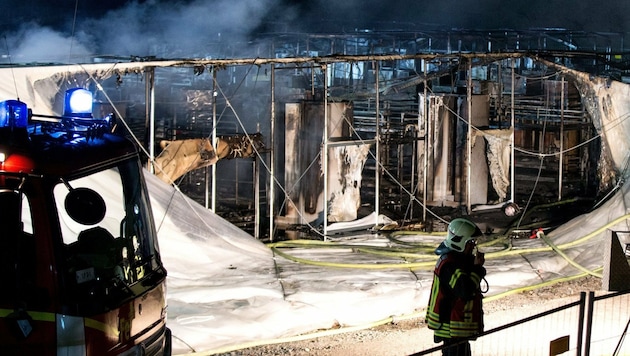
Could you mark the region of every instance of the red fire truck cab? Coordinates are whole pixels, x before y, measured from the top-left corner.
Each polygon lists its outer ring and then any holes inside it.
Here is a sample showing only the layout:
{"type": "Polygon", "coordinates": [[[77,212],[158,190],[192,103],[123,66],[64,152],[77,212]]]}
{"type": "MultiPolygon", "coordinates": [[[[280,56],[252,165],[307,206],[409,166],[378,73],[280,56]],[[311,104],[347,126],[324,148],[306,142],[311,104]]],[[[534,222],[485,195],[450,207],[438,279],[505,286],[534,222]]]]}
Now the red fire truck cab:
{"type": "Polygon", "coordinates": [[[67,112],[61,117],[46,117],[37,122],[25,104],[17,100],[0,101],[0,348],[2,355],[170,355],[171,341],[170,332],[166,326],[165,271],[160,258],[155,228],[139,155],[135,144],[128,139],[112,133],[109,119],[94,119],[86,112],[75,115],[67,112]]]}

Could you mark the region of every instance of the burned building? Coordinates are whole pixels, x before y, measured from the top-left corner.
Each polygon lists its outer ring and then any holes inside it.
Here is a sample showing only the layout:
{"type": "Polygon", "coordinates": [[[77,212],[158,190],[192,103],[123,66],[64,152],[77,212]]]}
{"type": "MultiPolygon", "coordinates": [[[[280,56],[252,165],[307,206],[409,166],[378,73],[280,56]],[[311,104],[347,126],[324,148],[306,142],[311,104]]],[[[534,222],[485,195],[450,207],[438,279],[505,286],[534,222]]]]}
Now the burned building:
{"type": "MultiPolygon", "coordinates": [[[[596,205],[620,180],[617,164],[601,138],[600,110],[588,76],[624,82],[626,61],[621,34],[595,34],[556,29],[528,31],[372,31],[355,29],[352,33],[305,34],[269,33],[248,44],[255,57],[220,59],[194,58],[168,61],[170,48],[161,47],[153,58],[120,59],[107,70],[95,69],[93,78],[64,72],[35,82],[35,87],[62,87],[68,82],[97,87],[93,79],[108,90],[96,94],[102,112],[114,110],[146,149],[147,161],[162,154],[161,140],[206,139],[217,149],[217,141],[243,143],[230,148],[234,153],[217,160],[205,149],[195,153],[208,160],[185,169],[186,175],[170,178],[188,195],[259,238],[269,240],[300,235],[327,236],[329,224],[354,221],[369,217],[368,225],[376,225],[381,214],[397,222],[400,227],[434,228],[440,217],[489,212],[495,216],[485,226],[490,232],[512,228],[516,217],[523,226],[535,219],[551,226],[596,205]],[[563,215],[528,216],[528,212],[562,205],[563,215]]],[[[108,68],[106,59],[96,67],[108,68]]]]}

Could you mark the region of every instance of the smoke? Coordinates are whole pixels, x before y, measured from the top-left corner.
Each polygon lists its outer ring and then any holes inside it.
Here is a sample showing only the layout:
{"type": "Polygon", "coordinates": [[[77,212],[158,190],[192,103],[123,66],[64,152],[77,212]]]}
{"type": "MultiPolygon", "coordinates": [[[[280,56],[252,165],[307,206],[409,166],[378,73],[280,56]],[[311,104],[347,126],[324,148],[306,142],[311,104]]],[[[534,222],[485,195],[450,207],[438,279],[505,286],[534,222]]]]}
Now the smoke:
{"type": "MultiPolygon", "coordinates": [[[[269,17],[268,10],[278,10],[280,0],[196,0],[185,2],[171,2],[154,0],[142,3],[133,2],[124,7],[106,12],[99,18],[77,19],[74,35],[30,22],[7,35],[10,52],[13,62],[77,62],[76,58],[86,56],[119,56],[123,57],[136,56],[202,57],[212,53],[212,48],[231,48],[234,53],[247,47],[251,32],[260,26],[262,21],[269,17]]],[[[276,19],[283,16],[273,15],[276,19]]],[[[71,27],[65,23],[64,28],[71,27]]],[[[286,13],[290,13],[289,6],[286,13]]]]}
{"type": "Polygon", "coordinates": [[[144,4],[134,3],[121,9],[109,12],[103,18],[86,21],[82,26],[85,30],[90,29],[102,55],[137,55],[141,56],[157,55],[172,48],[177,48],[182,56],[202,56],[215,45],[229,43],[235,46],[247,42],[249,33],[258,26],[266,15],[268,9],[276,5],[277,0],[198,0],[184,4],[152,1],[144,4]]]}
{"type": "Polygon", "coordinates": [[[255,34],[263,32],[269,35],[284,31],[337,33],[361,30],[424,30],[457,28],[464,29],[488,29],[507,28],[519,30],[549,27],[581,31],[626,32],[630,27],[630,18],[624,15],[630,12],[630,2],[623,0],[612,1],[605,4],[595,0],[560,0],[551,2],[547,0],[508,1],[504,0],[465,1],[457,0],[343,0],[189,0],[171,1],[163,0],[133,1],[121,6],[122,0],[112,2],[121,8],[98,10],[100,3],[80,3],[86,10],[79,12],[75,23],[72,19],[72,9],[59,8],[59,15],[53,12],[54,7],[46,0],[34,1],[26,4],[21,0],[6,0],[0,6],[0,10],[5,12],[8,21],[23,26],[8,33],[7,46],[14,62],[78,62],[82,56],[155,56],[159,58],[198,57],[229,58],[251,56],[255,34]],[[24,25],[20,16],[30,16],[32,22],[24,25]]]}
{"type": "Polygon", "coordinates": [[[9,50],[8,54],[11,58],[11,62],[16,63],[41,62],[77,62],[79,58],[85,57],[91,55],[92,51],[89,47],[85,45],[86,41],[81,41],[82,35],[74,38],[49,28],[30,23],[24,25],[20,28],[6,37],[6,45],[9,50]]]}

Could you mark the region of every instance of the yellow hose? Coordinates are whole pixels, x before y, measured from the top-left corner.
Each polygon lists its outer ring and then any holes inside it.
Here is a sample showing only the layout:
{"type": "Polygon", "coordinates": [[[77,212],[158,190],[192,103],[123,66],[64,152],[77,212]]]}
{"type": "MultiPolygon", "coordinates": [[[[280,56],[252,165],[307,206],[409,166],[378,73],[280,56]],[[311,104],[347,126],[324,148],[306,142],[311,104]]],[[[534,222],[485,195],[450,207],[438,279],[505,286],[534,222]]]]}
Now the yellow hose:
{"type": "Polygon", "coordinates": [[[580,270],[588,274],[590,274],[596,277],[602,278],[602,275],[590,271],[584,267],[578,264],[572,259],[562,251],[554,244],[549,239],[542,231],[537,233],[537,236],[541,238],[557,253],[562,257],[570,264],[580,270]]]}
{"type": "MultiPolygon", "coordinates": [[[[386,247],[346,244],[340,244],[328,241],[310,240],[290,240],[288,241],[277,242],[268,245],[274,253],[294,262],[319,266],[343,268],[384,269],[392,268],[419,269],[432,267],[432,263],[438,257],[430,254],[422,255],[410,252],[416,252],[410,249],[397,249],[393,252],[391,247],[386,247]],[[367,253],[377,254],[390,257],[399,257],[406,260],[402,262],[396,263],[361,264],[318,261],[296,257],[279,250],[283,247],[303,247],[347,248],[367,253]],[[416,262],[406,262],[409,258],[422,259],[428,259],[428,261],[416,262]]],[[[626,214],[609,222],[601,227],[582,237],[571,242],[559,245],[554,244],[547,238],[542,238],[548,245],[542,247],[523,249],[513,249],[509,243],[505,245],[503,250],[490,252],[486,252],[486,258],[490,259],[515,255],[534,253],[539,252],[554,251],[560,255],[582,272],[592,273],[576,263],[572,259],[562,252],[563,249],[569,248],[584,242],[590,239],[614,225],[626,219],[630,218],[630,214],[626,214]]],[[[505,241],[505,238],[499,238],[495,240],[480,244],[480,247],[487,246],[494,244],[498,241],[505,241]]],[[[595,276],[600,277],[600,275],[594,274],[595,276]]]]}
{"type": "Polygon", "coordinates": [[[587,273],[578,274],[578,275],[564,277],[550,280],[539,283],[538,284],[530,285],[513,289],[484,298],[484,302],[494,301],[510,295],[516,294],[522,292],[536,289],[571,280],[578,279],[591,275],[602,268],[601,267],[587,273]]]}
{"type": "Polygon", "coordinates": [[[393,269],[402,268],[406,269],[425,268],[433,267],[435,264],[435,260],[426,262],[406,263],[390,263],[368,264],[339,263],[335,262],[326,262],[310,260],[296,257],[285,253],[275,247],[271,247],[273,252],[289,260],[300,263],[318,266],[341,268],[373,269],[393,269]]]}
{"type": "MultiPolygon", "coordinates": [[[[320,266],[324,266],[340,268],[356,268],[375,269],[398,268],[407,268],[411,269],[432,267],[431,263],[438,257],[431,254],[421,255],[414,253],[418,250],[406,249],[396,249],[394,252],[391,247],[386,247],[346,244],[339,244],[334,242],[314,240],[288,240],[267,245],[277,254],[287,259],[295,262],[320,266]],[[317,261],[296,257],[279,250],[283,247],[300,247],[304,248],[315,247],[338,248],[347,248],[363,252],[377,254],[390,257],[427,259],[430,261],[414,262],[387,263],[371,264],[355,264],[331,262],[317,261]]],[[[575,246],[590,239],[614,225],[626,219],[630,218],[630,214],[626,214],[611,221],[601,227],[582,237],[571,242],[556,246],[547,238],[543,239],[547,244],[547,246],[523,249],[513,249],[508,241],[504,236],[484,243],[480,243],[479,247],[490,246],[500,242],[504,243],[503,249],[499,251],[487,252],[485,257],[488,259],[539,252],[554,251],[558,253],[564,258],[582,271],[586,271],[584,268],[578,265],[560,250],[575,246]]],[[[428,250],[420,247],[420,251],[424,251],[428,252],[428,250]]]]}

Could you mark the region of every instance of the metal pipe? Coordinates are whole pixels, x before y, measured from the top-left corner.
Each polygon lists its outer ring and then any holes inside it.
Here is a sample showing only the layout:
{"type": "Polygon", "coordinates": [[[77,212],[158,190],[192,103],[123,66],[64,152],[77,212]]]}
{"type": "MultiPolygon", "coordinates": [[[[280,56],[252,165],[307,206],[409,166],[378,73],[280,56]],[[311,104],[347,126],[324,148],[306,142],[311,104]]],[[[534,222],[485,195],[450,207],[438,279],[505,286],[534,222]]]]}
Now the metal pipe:
{"type": "MultiPolygon", "coordinates": [[[[413,194],[409,197],[410,201],[409,205],[410,209],[410,213],[409,217],[410,221],[413,220],[414,212],[414,202],[415,194],[417,191],[415,176],[416,178],[416,165],[418,154],[417,150],[418,150],[419,129],[420,127],[418,122],[418,126],[414,131],[415,140],[413,141],[412,148],[411,173],[410,190],[413,194]]],[[[420,121],[420,114],[417,120],[420,121]]]]}
{"type": "Polygon", "coordinates": [[[427,73],[428,66],[426,61],[424,61],[423,66],[424,81],[423,106],[422,112],[423,116],[424,130],[424,149],[423,170],[424,168],[423,177],[423,221],[426,221],[427,210],[426,206],[428,194],[427,191],[428,179],[427,175],[428,165],[429,143],[429,136],[428,104],[427,73]]]}
{"type": "Polygon", "coordinates": [[[585,333],[583,345],[584,347],[584,356],[590,356],[590,347],[592,332],[592,326],[594,310],[594,302],[595,300],[594,291],[589,291],[587,299],[587,313],[585,327],[585,333]]]}
{"type": "Polygon", "coordinates": [[[379,89],[380,83],[379,79],[380,75],[380,62],[375,60],[374,64],[376,76],[375,81],[375,89],[376,101],[375,105],[376,113],[376,128],[375,136],[376,143],[375,145],[376,149],[376,153],[375,178],[375,225],[379,224],[378,223],[378,217],[380,213],[380,96],[379,89]]]}
{"type": "MultiPolygon", "coordinates": [[[[511,82],[511,126],[512,130],[511,139],[511,162],[510,193],[511,201],[514,202],[515,200],[515,130],[515,112],[514,108],[515,104],[515,61],[516,60],[512,59],[511,82]]],[[[502,95],[501,91],[498,95],[502,95]]]]}
{"type": "Polygon", "coordinates": [[[324,242],[327,238],[328,212],[328,117],[329,113],[328,106],[328,76],[327,65],[323,64],[322,67],[324,82],[324,121],[322,155],[323,174],[324,178],[323,197],[323,228],[324,242]]]}
{"type": "Polygon", "coordinates": [[[210,208],[209,203],[210,205],[210,179],[215,175],[210,173],[214,170],[212,170],[211,166],[209,166],[204,169],[204,180],[205,184],[204,195],[204,206],[207,210],[208,209],[210,208]]]}
{"type": "MultiPolygon", "coordinates": [[[[397,171],[398,181],[401,182],[400,188],[399,190],[399,194],[401,197],[404,193],[404,186],[402,183],[404,182],[403,165],[403,159],[404,161],[403,152],[403,147],[400,143],[397,146],[397,171]]],[[[400,126],[404,128],[404,113],[402,113],[400,119],[400,126]]],[[[405,135],[404,131],[403,130],[403,135],[405,135]]]]}
{"type": "Polygon", "coordinates": [[[151,164],[149,165],[151,168],[151,173],[154,173],[154,169],[153,164],[155,156],[155,68],[150,68],[152,69],[148,72],[149,78],[148,84],[149,86],[149,147],[150,157],[149,157],[151,164]]]}
{"type": "MultiPolygon", "coordinates": [[[[259,240],[260,236],[260,180],[259,176],[260,172],[260,165],[259,158],[255,156],[253,163],[253,171],[254,179],[253,186],[255,191],[254,194],[254,202],[255,206],[254,208],[255,212],[254,231],[254,237],[259,240]]],[[[260,130],[257,131],[260,132],[260,130]]]]}
{"type": "MultiPolygon", "coordinates": [[[[213,87],[213,96],[212,111],[213,119],[212,140],[212,144],[216,152],[217,146],[217,134],[216,130],[217,126],[217,112],[216,107],[218,94],[216,90],[217,73],[215,67],[212,67],[213,87]]],[[[211,166],[212,171],[211,194],[211,210],[216,213],[216,209],[217,173],[216,175],[217,170],[216,163],[211,166]]],[[[209,205],[206,203],[206,207],[209,205]]]]}
{"type": "Polygon", "coordinates": [[[577,341],[576,352],[576,356],[581,356],[582,352],[583,343],[584,323],[586,308],[586,292],[582,291],[580,294],[580,300],[579,309],[578,324],[577,341]]]}
{"type": "Polygon", "coordinates": [[[270,141],[271,139],[270,148],[271,146],[270,155],[270,165],[269,169],[270,173],[269,186],[269,241],[274,241],[274,224],[275,210],[274,206],[275,196],[275,123],[275,71],[275,64],[271,64],[271,76],[270,83],[271,87],[270,110],[270,141]]]}
{"type": "Polygon", "coordinates": [[[234,164],[235,169],[234,170],[235,174],[234,181],[234,200],[235,206],[239,206],[239,180],[240,182],[239,175],[239,161],[235,161],[234,164]]]}
{"type": "Polygon", "coordinates": [[[471,198],[472,194],[471,192],[472,156],[472,128],[473,130],[472,121],[472,61],[468,61],[467,86],[467,109],[468,113],[467,117],[468,121],[467,144],[467,172],[466,183],[467,187],[466,206],[469,213],[471,212],[471,198]]]}
{"type": "Polygon", "coordinates": [[[562,201],[562,192],[563,170],[563,165],[564,135],[563,128],[564,130],[564,90],[565,82],[563,76],[561,83],[561,104],[560,108],[561,112],[560,119],[560,133],[559,131],[560,136],[559,141],[560,139],[559,165],[558,190],[558,201],[562,201]]]}

